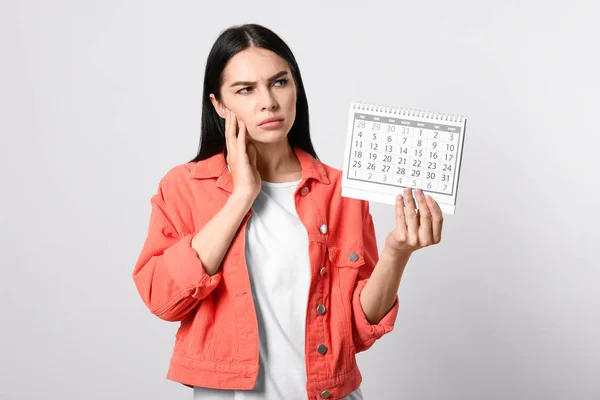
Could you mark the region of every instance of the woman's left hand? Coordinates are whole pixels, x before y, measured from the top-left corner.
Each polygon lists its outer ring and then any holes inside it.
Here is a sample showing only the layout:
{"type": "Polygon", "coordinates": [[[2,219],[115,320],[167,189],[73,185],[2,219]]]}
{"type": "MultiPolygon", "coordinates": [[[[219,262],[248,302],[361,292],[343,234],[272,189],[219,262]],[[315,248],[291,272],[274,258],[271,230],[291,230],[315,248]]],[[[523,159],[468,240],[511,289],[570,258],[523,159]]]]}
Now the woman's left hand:
{"type": "Polygon", "coordinates": [[[396,255],[401,256],[408,256],[418,249],[439,243],[441,240],[441,234],[443,222],[443,214],[437,202],[432,198],[426,197],[420,189],[415,190],[419,207],[417,211],[412,193],[410,188],[404,189],[404,196],[398,195],[396,199],[396,228],[387,236],[385,246],[396,255]],[[403,208],[406,207],[406,214],[403,208]]]}

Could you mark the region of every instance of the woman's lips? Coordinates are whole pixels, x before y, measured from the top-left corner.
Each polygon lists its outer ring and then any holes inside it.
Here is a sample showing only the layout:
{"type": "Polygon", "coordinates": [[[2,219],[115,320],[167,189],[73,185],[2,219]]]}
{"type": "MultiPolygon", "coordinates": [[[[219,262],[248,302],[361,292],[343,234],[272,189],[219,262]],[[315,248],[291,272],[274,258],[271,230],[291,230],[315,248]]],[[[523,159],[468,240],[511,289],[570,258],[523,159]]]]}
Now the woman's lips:
{"type": "Polygon", "coordinates": [[[265,123],[258,126],[262,129],[273,129],[278,128],[281,126],[282,122],[282,120],[276,120],[278,121],[273,121],[265,123]]]}

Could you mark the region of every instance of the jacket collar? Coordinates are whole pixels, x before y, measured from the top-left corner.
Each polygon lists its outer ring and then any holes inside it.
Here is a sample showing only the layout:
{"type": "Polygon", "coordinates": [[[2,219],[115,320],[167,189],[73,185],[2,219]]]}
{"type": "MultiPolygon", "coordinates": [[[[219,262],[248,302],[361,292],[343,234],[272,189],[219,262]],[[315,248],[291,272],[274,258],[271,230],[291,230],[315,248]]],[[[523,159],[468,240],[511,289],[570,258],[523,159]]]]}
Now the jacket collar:
{"type": "MultiPolygon", "coordinates": [[[[233,180],[232,175],[227,166],[224,152],[220,152],[206,159],[205,162],[195,162],[190,174],[190,178],[198,179],[217,178],[217,186],[221,187],[231,192],[233,187],[233,180]]],[[[297,147],[292,148],[298,158],[302,169],[301,185],[309,179],[315,179],[325,184],[330,184],[330,180],[322,163],[314,158],[312,155],[297,147]]]]}

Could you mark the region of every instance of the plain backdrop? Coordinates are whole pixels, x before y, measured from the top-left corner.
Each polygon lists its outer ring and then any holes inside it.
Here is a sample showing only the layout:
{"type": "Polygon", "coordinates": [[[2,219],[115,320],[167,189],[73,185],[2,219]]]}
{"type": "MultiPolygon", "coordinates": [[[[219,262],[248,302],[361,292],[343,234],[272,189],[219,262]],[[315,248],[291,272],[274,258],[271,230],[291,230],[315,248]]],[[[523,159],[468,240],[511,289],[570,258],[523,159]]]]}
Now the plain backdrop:
{"type": "MultiPolygon", "coordinates": [[[[196,156],[199,137],[203,73],[208,52],[220,32],[232,25],[252,22],[265,25],[279,34],[295,53],[304,80],[310,108],[311,136],[320,159],[341,169],[349,102],[362,101],[463,115],[468,119],[456,213],[445,217],[442,243],[413,253],[399,288],[400,308],[395,329],[358,357],[365,399],[461,399],[600,399],[600,275],[598,257],[598,178],[599,8],[596,2],[487,1],[326,1],[322,2],[78,1],[2,1],[0,6],[1,245],[0,399],[192,399],[192,390],[165,378],[178,324],[160,320],[145,308],[130,276],[147,233],[151,197],[167,170],[196,156]]],[[[394,222],[394,206],[371,203],[380,250],[394,222]]]]}

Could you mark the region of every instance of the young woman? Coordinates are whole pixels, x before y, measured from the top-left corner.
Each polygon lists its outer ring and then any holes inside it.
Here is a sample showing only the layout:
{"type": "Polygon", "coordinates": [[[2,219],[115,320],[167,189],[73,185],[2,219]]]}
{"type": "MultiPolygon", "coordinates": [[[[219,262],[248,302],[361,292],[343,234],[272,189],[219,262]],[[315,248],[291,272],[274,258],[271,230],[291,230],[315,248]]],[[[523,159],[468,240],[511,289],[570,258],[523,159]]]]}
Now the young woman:
{"type": "Polygon", "coordinates": [[[398,310],[398,287],[407,262],[413,251],[441,241],[442,213],[437,203],[417,189],[418,211],[410,188],[396,198],[396,228],[389,233],[380,256],[368,201],[341,197],[341,171],[319,162],[310,139],[308,105],[299,67],[290,49],[273,31],[259,25],[250,24],[229,28],[218,37],[208,56],[204,79],[201,137],[198,155],[192,161],[173,167],[161,180],[151,200],[152,209],[147,237],[133,272],[134,282],[147,308],[162,320],[180,321],[167,378],[193,388],[195,399],[362,399],[361,376],[354,357],[393,329],[398,310]]]}

